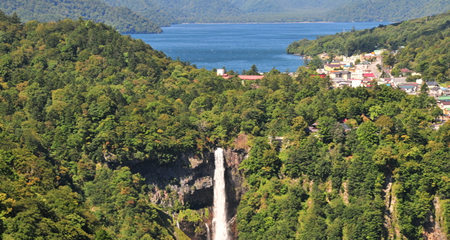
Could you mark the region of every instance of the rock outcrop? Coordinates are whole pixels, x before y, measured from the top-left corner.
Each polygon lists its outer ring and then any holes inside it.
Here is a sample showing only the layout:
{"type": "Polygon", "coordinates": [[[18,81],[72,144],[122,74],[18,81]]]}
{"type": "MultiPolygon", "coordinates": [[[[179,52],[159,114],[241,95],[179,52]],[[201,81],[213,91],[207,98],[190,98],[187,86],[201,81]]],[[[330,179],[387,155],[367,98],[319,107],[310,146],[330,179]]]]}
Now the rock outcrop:
{"type": "Polygon", "coordinates": [[[153,203],[167,207],[173,207],[177,204],[185,205],[188,204],[191,209],[200,209],[213,205],[213,186],[214,158],[213,153],[205,152],[201,157],[193,154],[184,154],[174,163],[164,165],[160,165],[152,163],[143,162],[136,165],[132,168],[132,171],[140,173],[149,185],[153,186],[151,200],[153,203]]]}
{"type": "MultiPolygon", "coordinates": [[[[141,174],[152,188],[152,193],[150,198],[153,203],[166,207],[189,206],[190,209],[200,210],[206,208],[212,210],[213,204],[214,155],[214,152],[205,152],[200,156],[187,153],[183,155],[174,163],[161,166],[157,164],[146,162],[142,162],[135,165],[131,168],[133,172],[141,174]]],[[[237,239],[236,225],[235,220],[238,206],[242,196],[246,191],[244,184],[243,171],[239,169],[239,165],[248,155],[247,151],[243,149],[225,149],[224,153],[226,164],[226,186],[229,224],[231,232],[232,239],[237,239]]],[[[180,222],[183,231],[191,233],[195,232],[194,229],[189,229],[190,224],[186,223],[180,222]]],[[[206,239],[206,231],[202,232],[195,239],[206,239]]],[[[211,224],[212,218],[212,214],[203,222],[211,224]]]]}
{"type": "Polygon", "coordinates": [[[247,190],[244,183],[243,170],[239,170],[239,166],[242,161],[247,158],[248,152],[242,149],[237,150],[226,150],[224,154],[226,162],[226,184],[228,207],[228,224],[230,228],[232,233],[230,236],[234,239],[238,239],[236,227],[238,226],[235,220],[237,215],[237,208],[241,199],[243,195],[247,190]]]}

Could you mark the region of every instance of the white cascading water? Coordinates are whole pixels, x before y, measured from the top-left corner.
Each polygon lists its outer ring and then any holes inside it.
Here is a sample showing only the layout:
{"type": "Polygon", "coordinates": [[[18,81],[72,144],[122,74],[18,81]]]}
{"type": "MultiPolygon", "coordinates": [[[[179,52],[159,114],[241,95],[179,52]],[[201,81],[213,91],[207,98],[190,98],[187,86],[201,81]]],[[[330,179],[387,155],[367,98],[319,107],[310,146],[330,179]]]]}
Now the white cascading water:
{"type": "Polygon", "coordinates": [[[211,240],[211,236],[209,227],[207,223],[205,223],[207,231],[207,240],[211,240]]]}
{"type": "Polygon", "coordinates": [[[226,207],[226,202],[225,179],[225,170],[224,163],[223,148],[218,148],[215,152],[215,160],[214,183],[214,217],[213,222],[214,236],[214,240],[229,240],[228,233],[226,207]]]}

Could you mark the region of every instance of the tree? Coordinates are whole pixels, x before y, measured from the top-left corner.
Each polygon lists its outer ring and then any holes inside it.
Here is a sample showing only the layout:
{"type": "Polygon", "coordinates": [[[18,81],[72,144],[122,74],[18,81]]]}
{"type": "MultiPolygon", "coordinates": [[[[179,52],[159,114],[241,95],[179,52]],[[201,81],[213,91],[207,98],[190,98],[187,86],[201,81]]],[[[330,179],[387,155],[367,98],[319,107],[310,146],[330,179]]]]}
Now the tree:
{"type": "Polygon", "coordinates": [[[257,69],[256,65],[253,64],[250,69],[251,70],[245,71],[245,75],[260,75],[258,68],[257,69]]]}
{"type": "Polygon", "coordinates": [[[250,183],[255,184],[262,178],[270,179],[272,177],[277,177],[281,166],[281,161],[278,157],[276,150],[268,143],[268,139],[265,137],[256,137],[253,142],[249,157],[243,161],[240,168],[244,170],[246,175],[250,177],[250,183]]]}
{"type": "Polygon", "coordinates": [[[19,17],[16,12],[14,12],[11,17],[11,23],[14,24],[19,24],[21,23],[21,19],[19,17]]]}
{"type": "Polygon", "coordinates": [[[322,140],[322,142],[327,143],[331,142],[332,139],[331,138],[332,135],[331,130],[335,123],[336,123],[336,119],[326,116],[322,116],[324,117],[321,117],[317,120],[318,124],[319,132],[319,136],[322,140]]]}
{"type": "Polygon", "coordinates": [[[393,75],[395,77],[399,77],[400,75],[400,70],[396,67],[394,67],[391,71],[391,75],[393,75]]]}
{"type": "Polygon", "coordinates": [[[427,84],[425,83],[427,82],[423,82],[420,88],[420,93],[424,94],[428,94],[429,88],[427,84]]]}
{"type": "Polygon", "coordinates": [[[307,66],[311,69],[319,69],[323,68],[324,64],[322,60],[317,56],[314,56],[307,64],[307,66]]]}
{"type": "Polygon", "coordinates": [[[357,130],[357,133],[358,139],[361,143],[363,145],[368,147],[372,147],[372,145],[377,144],[379,139],[377,135],[378,130],[376,126],[373,122],[369,120],[362,123],[357,130]]]}
{"type": "Polygon", "coordinates": [[[380,114],[381,116],[382,110],[381,106],[377,105],[376,105],[369,107],[369,113],[370,119],[375,120],[375,118],[377,118],[380,114]]]}
{"type": "Polygon", "coordinates": [[[104,229],[101,229],[97,231],[95,235],[95,240],[112,240],[112,239],[109,235],[104,229]]]}
{"type": "Polygon", "coordinates": [[[290,134],[291,132],[292,137],[295,141],[299,141],[305,137],[306,135],[306,129],[308,128],[308,124],[304,119],[302,116],[297,116],[299,117],[293,118],[291,124],[291,129],[290,134]]]}

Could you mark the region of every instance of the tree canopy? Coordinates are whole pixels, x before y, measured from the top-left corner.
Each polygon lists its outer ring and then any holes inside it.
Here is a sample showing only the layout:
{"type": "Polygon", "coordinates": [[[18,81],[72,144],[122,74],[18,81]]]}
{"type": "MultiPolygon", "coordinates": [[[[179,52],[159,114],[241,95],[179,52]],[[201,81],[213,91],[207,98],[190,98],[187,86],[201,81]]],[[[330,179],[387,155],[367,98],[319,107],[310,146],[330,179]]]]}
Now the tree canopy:
{"type": "Polygon", "coordinates": [[[431,219],[439,219],[446,235],[450,229],[448,208],[450,169],[448,162],[449,155],[450,123],[441,124],[437,131],[433,126],[442,112],[436,112],[436,101],[425,94],[411,95],[384,85],[354,88],[330,89],[330,79],[311,75],[311,71],[303,66],[298,69],[295,77],[273,70],[258,81],[243,81],[236,76],[225,79],[214,72],[196,68],[187,63],[172,60],[143,42],[120,34],[113,27],[83,19],[41,23],[33,20],[23,24],[15,15],[9,16],[0,12],[0,233],[3,239],[175,239],[175,228],[167,214],[189,209],[189,205],[176,202],[170,206],[156,205],[151,201],[156,193],[176,198],[177,193],[146,184],[145,179],[132,168],[137,164],[145,162],[157,168],[181,164],[180,156],[186,153],[199,154],[210,152],[218,146],[236,148],[234,140],[240,135],[247,135],[250,147],[249,157],[240,164],[249,190],[243,197],[238,210],[237,225],[241,239],[376,238],[398,234],[410,239],[420,238],[429,228],[431,219]],[[393,222],[392,228],[385,224],[386,211],[391,208],[385,202],[395,197],[396,209],[389,221],[393,222]],[[435,204],[443,211],[435,212],[435,204]]]}

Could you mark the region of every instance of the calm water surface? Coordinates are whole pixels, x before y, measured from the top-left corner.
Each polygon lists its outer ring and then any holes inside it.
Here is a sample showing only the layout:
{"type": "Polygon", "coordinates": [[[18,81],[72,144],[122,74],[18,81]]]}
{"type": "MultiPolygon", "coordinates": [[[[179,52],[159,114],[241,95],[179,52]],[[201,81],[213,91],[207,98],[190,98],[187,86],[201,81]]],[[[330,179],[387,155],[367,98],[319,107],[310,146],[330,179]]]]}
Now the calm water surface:
{"type": "Polygon", "coordinates": [[[224,67],[228,70],[240,71],[249,69],[254,63],[261,72],[267,72],[274,68],[283,72],[287,70],[294,71],[303,64],[303,60],[298,56],[286,54],[286,49],[289,44],[304,38],[313,39],[320,35],[334,34],[338,32],[350,31],[354,26],[356,30],[370,28],[389,23],[371,22],[358,22],[354,23],[291,23],[269,24],[184,24],[163,28],[164,34],[131,34],[133,38],[140,39],[149,44],[155,49],[162,51],[169,57],[194,64],[199,68],[211,69],[224,67]]]}

